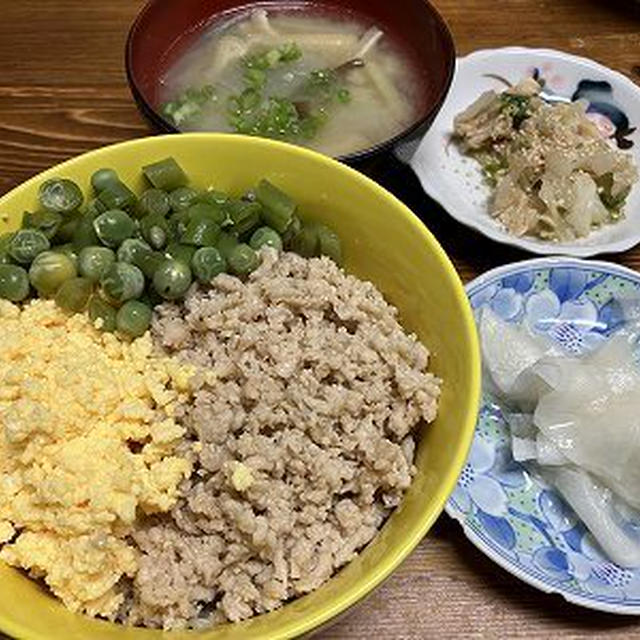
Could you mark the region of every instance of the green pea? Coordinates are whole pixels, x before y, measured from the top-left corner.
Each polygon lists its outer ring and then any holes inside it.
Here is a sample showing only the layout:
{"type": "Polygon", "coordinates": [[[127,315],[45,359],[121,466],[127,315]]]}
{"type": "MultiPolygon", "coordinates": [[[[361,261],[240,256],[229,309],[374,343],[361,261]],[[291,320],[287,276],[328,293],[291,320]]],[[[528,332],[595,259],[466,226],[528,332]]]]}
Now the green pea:
{"type": "Polygon", "coordinates": [[[331,229],[324,225],[317,225],[316,231],[318,239],[318,245],[319,254],[328,256],[338,265],[342,264],[342,251],[340,237],[331,229]]]}
{"type": "Polygon", "coordinates": [[[157,251],[153,251],[146,254],[141,254],[136,256],[136,264],[142,271],[146,278],[153,280],[154,275],[159,267],[167,260],[166,256],[157,251]]]}
{"type": "Polygon", "coordinates": [[[79,259],[78,255],[72,243],[65,243],[65,244],[52,246],[50,250],[56,253],[61,253],[67,256],[72,262],[77,272],[78,266],[79,259]]]}
{"type": "Polygon", "coordinates": [[[34,213],[28,212],[24,212],[21,225],[23,229],[33,229],[41,231],[50,241],[56,235],[63,219],[61,214],[50,211],[39,211],[34,213]]]}
{"type": "Polygon", "coordinates": [[[127,300],[139,297],[144,289],[144,274],[139,268],[131,264],[120,262],[116,262],[107,269],[100,282],[104,293],[110,301],[117,303],[121,303],[127,300]]]}
{"type": "Polygon", "coordinates": [[[137,238],[129,238],[124,240],[118,249],[117,254],[118,261],[133,264],[137,266],[143,255],[151,253],[152,249],[145,241],[137,238]]]}
{"type": "Polygon", "coordinates": [[[16,232],[9,243],[8,254],[17,262],[24,264],[28,264],[32,262],[36,256],[50,248],[50,243],[45,234],[37,230],[27,229],[23,229],[16,232]]]}
{"type": "Polygon", "coordinates": [[[46,251],[36,256],[29,270],[29,279],[32,285],[41,297],[49,297],[53,296],[64,282],[72,278],[76,277],[76,270],[72,260],[68,256],[63,253],[57,253],[53,251],[46,251]]]}
{"type": "Polygon", "coordinates": [[[147,331],[151,323],[152,315],[152,309],[144,303],[137,300],[131,300],[123,304],[124,305],[117,311],[116,318],[116,326],[119,331],[128,335],[134,338],[141,336],[147,331]]]}
{"type": "Polygon", "coordinates": [[[239,243],[237,236],[232,233],[228,232],[222,231],[219,236],[216,246],[222,255],[228,262],[229,256],[231,252],[239,243]]]}
{"type": "Polygon", "coordinates": [[[93,219],[87,215],[84,215],[78,222],[73,233],[72,243],[75,249],[79,251],[83,248],[89,246],[94,246],[100,244],[100,240],[95,231],[93,224],[93,219]]]}
{"type": "Polygon", "coordinates": [[[95,192],[99,193],[108,187],[120,181],[119,178],[115,170],[108,168],[101,168],[93,173],[91,177],[91,184],[95,192]]]}
{"type": "Polygon", "coordinates": [[[250,239],[249,243],[252,248],[257,251],[264,246],[268,246],[282,252],[283,245],[281,237],[276,231],[269,227],[263,226],[254,231],[250,239]]]}
{"type": "Polygon", "coordinates": [[[189,266],[177,260],[167,259],[159,266],[154,275],[153,280],[153,284],[154,288],[163,298],[171,300],[183,297],[191,284],[192,276],[189,266]]]}
{"type": "Polygon", "coordinates": [[[101,242],[106,245],[112,247],[117,247],[126,239],[132,236],[135,230],[135,224],[131,217],[125,212],[121,210],[115,209],[99,215],[93,222],[93,226],[96,233],[101,242]]]}
{"type": "Polygon", "coordinates": [[[89,317],[94,325],[96,323],[101,331],[112,332],[116,330],[116,310],[98,294],[94,294],[89,301],[88,310],[89,317]]]}
{"type": "Polygon", "coordinates": [[[81,312],[86,308],[93,291],[93,282],[86,278],[76,277],[65,281],[60,287],[55,295],[55,301],[58,306],[65,310],[77,313],[81,312]]]}
{"type": "Polygon", "coordinates": [[[220,206],[202,202],[197,202],[189,207],[187,211],[188,215],[188,222],[195,222],[204,219],[212,220],[221,226],[230,222],[230,218],[220,206]]]}
{"type": "Polygon", "coordinates": [[[90,246],[82,249],[79,254],[78,261],[78,270],[81,276],[93,282],[99,282],[109,268],[116,260],[116,256],[113,250],[102,246],[90,246]]]}
{"type": "Polygon", "coordinates": [[[198,192],[189,187],[180,187],[173,190],[169,195],[170,204],[173,211],[180,211],[188,208],[198,197],[198,192]]]}
{"type": "Polygon", "coordinates": [[[145,215],[152,214],[161,216],[165,216],[169,213],[171,206],[169,196],[167,193],[161,190],[152,188],[143,192],[139,198],[136,210],[138,217],[144,217],[145,215]]]}
{"type": "Polygon", "coordinates": [[[204,283],[208,283],[215,277],[221,273],[225,272],[227,268],[227,264],[225,259],[217,248],[213,247],[202,247],[195,252],[191,261],[191,267],[194,274],[199,281],[204,283]]]}
{"type": "Polygon", "coordinates": [[[149,214],[140,220],[140,228],[143,238],[155,249],[159,249],[165,246],[171,234],[169,224],[164,217],[156,214],[149,214]]]}
{"type": "Polygon", "coordinates": [[[181,238],[181,243],[199,246],[214,246],[219,238],[220,232],[220,226],[212,220],[207,218],[203,218],[199,220],[194,220],[190,222],[181,238]]]}
{"type": "Polygon", "coordinates": [[[248,245],[243,243],[240,243],[230,251],[228,258],[228,263],[231,271],[236,275],[247,275],[256,269],[260,262],[258,254],[248,245]]]}
{"type": "Polygon", "coordinates": [[[76,183],[67,179],[53,178],[44,182],[40,187],[38,197],[41,206],[46,210],[64,214],[69,213],[79,208],[83,202],[83,196],[82,192],[76,183]]]}
{"type": "Polygon", "coordinates": [[[16,302],[24,300],[29,295],[29,282],[28,275],[25,269],[16,265],[4,264],[0,264],[0,298],[16,302]]]}
{"type": "Polygon", "coordinates": [[[166,257],[181,261],[186,264],[190,264],[197,248],[195,246],[178,243],[172,243],[166,248],[165,253],[166,257]]]}

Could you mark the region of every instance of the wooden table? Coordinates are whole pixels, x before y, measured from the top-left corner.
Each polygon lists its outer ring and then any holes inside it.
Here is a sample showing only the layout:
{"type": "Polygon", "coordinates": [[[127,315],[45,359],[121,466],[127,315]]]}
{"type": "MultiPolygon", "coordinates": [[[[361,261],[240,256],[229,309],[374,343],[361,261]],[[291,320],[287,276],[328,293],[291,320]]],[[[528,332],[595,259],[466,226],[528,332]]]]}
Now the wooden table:
{"type": "MultiPolygon", "coordinates": [[[[123,51],[127,30],[142,2],[138,0],[17,0],[3,0],[0,24],[0,195],[48,166],[93,148],[150,133],[136,111],[127,87],[123,66],[123,51]]],[[[466,540],[458,526],[443,515],[425,540],[388,582],[351,614],[317,636],[325,640],[357,638],[498,637],[531,636],[640,635],[635,619],[593,612],[567,604],[559,596],[547,596],[523,584],[489,561],[466,540]]],[[[553,47],[593,58],[640,81],[640,5],[630,0],[435,0],[451,28],[461,55],[479,48],[512,45],[553,47]]],[[[523,253],[492,243],[453,222],[433,205],[409,190],[402,195],[443,243],[465,280],[499,264],[526,257],[523,253]]],[[[640,248],[615,258],[628,266],[640,268],[640,248]]]]}

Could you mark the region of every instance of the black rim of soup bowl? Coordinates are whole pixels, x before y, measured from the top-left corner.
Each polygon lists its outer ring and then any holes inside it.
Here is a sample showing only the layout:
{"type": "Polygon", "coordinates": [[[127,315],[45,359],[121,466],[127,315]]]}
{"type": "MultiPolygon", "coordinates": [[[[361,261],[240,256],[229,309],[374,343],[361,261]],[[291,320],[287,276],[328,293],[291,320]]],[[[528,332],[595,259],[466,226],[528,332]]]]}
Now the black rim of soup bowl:
{"type": "MultiPolygon", "coordinates": [[[[337,160],[349,165],[360,166],[391,151],[399,143],[411,138],[413,134],[424,135],[442,106],[451,86],[455,69],[456,53],[454,40],[446,21],[429,0],[423,0],[425,10],[430,12],[443,39],[447,70],[446,80],[441,87],[436,99],[428,110],[410,125],[396,135],[368,148],[352,153],[333,157],[337,160]]],[[[136,17],[128,33],[125,49],[125,64],[127,79],[131,92],[139,110],[151,126],[159,133],[179,134],[183,132],[166,120],[146,99],[136,83],[133,70],[133,43],[138,33],[140,25],[146,14],[155,4],[165,0],[148,0],[136,17]]],[[[273,2],[249,2],[231,10],[220,12],[218,16],[231,15],[259,5],[270,6],[273,2]]],[[[217,15],[212,13],[211,18],[217,15]]]]}

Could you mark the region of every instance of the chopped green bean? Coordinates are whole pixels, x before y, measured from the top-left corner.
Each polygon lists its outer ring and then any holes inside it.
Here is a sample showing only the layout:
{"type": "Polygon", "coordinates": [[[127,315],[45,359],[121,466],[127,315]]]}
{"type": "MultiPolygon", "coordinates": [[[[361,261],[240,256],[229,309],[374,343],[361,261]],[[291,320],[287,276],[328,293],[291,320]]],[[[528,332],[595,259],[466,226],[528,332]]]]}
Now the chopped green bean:
{"type": "Polygon", "coordinates": [[[116,330],[116,309],[112,306],[98,294],[94,294],[89,301],[88,310],[89,317],[94,325],[96,325],[101,331],[112,332],[116,330]]]}
{"type": "Polygon", "coordinates": [[[38,198],[41,205],[46,210],[64,214],[69,213],[79,208],[83,202],[83,197],[82,192],[76,183],[67,179],[53,178],[44,182],[39,189],[38,198]]]}
{"type": "Polygon", "coordinates": [[[255,190],[256,198],[263,208],[262,216],[265,223],[281,234],[285,232],[290,224],[297,207],[293,200],[284,192],[274,185],[265,179],[262,179],[255,190]]]}
{"type": "Polygon", "coordinates": [[[49,249],[50,243],[45,234],[38,230],[26,229],[21,229],[14,234],[8,246],[8,254],[17,262],[24,264],[29,264],[41,253],[49,249]]]}
{"type": "Polygon", "coordinates": [[[95,192],[99,193],[109,187],[119,182],[119,178],[115,170],[108,168],[102,168],[93,173],[91,177],[91,184],[95,192]]]}
{"type": "Polygon", "coordinates": [[[72,243],[77,252],[78,251],[87,246],[100,245],[100,240],[95,231],[92,218],[86,215],[79,220],[74,230],[72,243]]]}
{"type": "Polygon", "coordinates": [[[283,248],[283,244],[280,235],[273,229],[264,225],[254,231],[250,239],[249,243],[252,248],[257,251],[264,246],[269,246],[281,252],[283,248]]]}
{"type": "Polygon", "coordinates": [[[152,247],[144,241],[138,238],[128,238],[123,241],[117,251],[117,257],[118,261],[133,264],[137,266],[144,256],[152,252],[152,247]]]}
{"type": "Polygon", "coordinates": [[[96,197],[90,200],[87,205],[85,209],[85,215],[89,217],[94,218],[100,214],[108,210],[108,208],[101,200],[96,197]]]}
{"type": "Polygon", "coordinates": [[[262,206],[256,202],[248,202],[240,200],[236,200],[228,203],[225,207],[231,218],[233,225],[233,229],[239,236],[249,232],[259,224],[262,210],[262,206]]]}
{"type": "Polygon", "coordinates": [[[106,186],[99,194],[97,199],[105,206],[107,210],[121,210],[134,211],[137,201],[135,194],[123,183],[119,181],[106,186]]]}
{"type": "Polygon", "coordinates": [[[192,259],[197,250],[196,246],[178,243],[172,243],[166,248],[165,253],[166,257],[174,259],[185,263],[186,264],[191,264],[192,259]]]}
{"type": "Polygon", "coordinates": [[[29,280],[28,275],[25,269],[19,266],[8,264],[0,264],[0,298],[8,300],[12,302],[18,302],[23,300],[29,295],[29,280]]]}
{"type": "Polygon", "coordinates": [[[182,244],[186,244],[198,246],[214,246],[219,238],[220,232],[220,228],[218,224],[211,219],[206,218],[190,221],[180,240],[182,244]]]}
{"type": "Polygon", "coordinates": [[[169,198],[172,210],[176,212],[187,208],[194,203],[199,196],[197,191],[189,187],[179,187],[170,192],[169,198]]]}
{"type": "Polygon", "coordinates": [[[229,220],[229,217],[220,205],[210,203],[198,202],[189,207],[187,210],[189,222],[206,218],[210,219],[222,226],[229,220]]]}
{"type": "Polygon", "coordinates": [[[157,270],[166,260],[166,256],[158,251],[153,251],[147,254],[140,253],[136,257],[136,264],[141,270],[147,279],[152,280],[157,270]]]}
{"type": "Polygon", "coordinates": [[[123,304],[116,314],[116,326],[119,331],[128,335],[134,338],[142,336],[147,331],[150,326],[152,317],[152,309],[141,301],[135,300],[129,300],[123,304]]]}
{"type": "Polygon", "coordinates": [[[58,228],[54,238],[54,243],[67,243],[73,241],[74,234],[76,229],[83,217],[83,213],[76,211],[65,216],[62,220],[58,228]]]}
{"type": "Polygon", "coordinates": [[[142,293],[144,289],[144,276],[142,271],[136,266],[132,264],[120,262],[115,262],[107,269],[100,282],[103,291],[108,300],[117,303],[121,303],[127,300],[139,297],[142,293]]]}
{"type": "Polygon", "coordinates": [[[240,243],[230,251],[228,259],[228,264],[232,272],[236,275],[246,275],[255,270],[258,266],[260,261],[258,255],[248,244],[240,243]]]}
{"type": "Polygon", "coordinates": [[[143,173],[154,188],[169,191],[185,186],[187,182],[187,178],[185,174],[174,158],[170,157],[163,160],[147,165],[142,168],[143,173]]]}
{"type": "Polygon", "coordinates": [[[283,246],[287,249],[291,248],[292,239],[298,234],[302,228],[302,223],[300,219],[297,215],[294,215],[286,231],[282,235],[283,246]]]}
{"type": "Polygon", "coordinates": [[[168,194],[164,191],[153,188],[145,190],[140,196],[136,210],[137,216],[141,218],[149,214],[153,215],[166,216],[171,209],[170,199],[168,194]]]}
{"type": "Polygon", "coordinates": [[[240,243],[236,235],[230,232],[222,231],[219,236],[217,241],[216,246],[222,255],[228,262],[230,252],[240,243]]]}
{"type": "Polygon", "coordinates": [[[62,214],[51,211],[39,211],[34,213],[28,212],[24,212],[21,225],[23,229],[35,229],[41,231],[50,241],[57,233],[63,220],[62,214]]]}
{"type": "Polygon", "coordinates": [[[204,283],[208,283],[215,277],[221,273],[225,272],[227,268],[227,264],[225,259],[217,248],[213,247],[200,247],[194,254],[191,261],[191,267],[194,274],[199,281],[204,283]]]}
{"type": "Polygon", "coordinates": [[[316,230],[318,241],[318,253],[321,255],[326,255],[339,265],[342,265],[342,251],[340,237],[331,229],[324,225],[317,225],[316,230]]]}
{"type": "Polygon", "coordinates": [[[109,268],[116,260],[116,256],[113,250],[106,247],[98,246],[88,246],[81,250],[78,257],[78,270],[81,276],[93,282],[99,282],[109,268]]]}
{"type": "Polygon", "coordinates": [[[216,206],[221,207],[227,203],[231,198],[226,194],[217,190],[209,189],[198,196],[198,201],[203,203],[210,204],[216,206]]]}
{"type": "Polygon", "coordinates": [[[317,229],[315,225],[303,224],[301,231],[291,240],[291,250],[304,257],[309,258],[318,255],[319,245],[319,241],[317,229]]]}
{"type": "Polygon", "coordinates": [[[37,255],[33,261],[29,270],[29,279],[32,285],[42,297],[49,297],[53,296],[64,282],[72,278],[76,277],[76,269],[71,259],[63,253],[59,253],[52,251],[46,251],[37,255]]]}
{"type": "Polygon", "coordinates": [[[77,313],[81,312],[86,308],[93,291],[93,285],[92,281],[86,278],[76,277],[67,280],[60,286],[55,295],[55,301],[58,306],[65,310],[77,313]]]}

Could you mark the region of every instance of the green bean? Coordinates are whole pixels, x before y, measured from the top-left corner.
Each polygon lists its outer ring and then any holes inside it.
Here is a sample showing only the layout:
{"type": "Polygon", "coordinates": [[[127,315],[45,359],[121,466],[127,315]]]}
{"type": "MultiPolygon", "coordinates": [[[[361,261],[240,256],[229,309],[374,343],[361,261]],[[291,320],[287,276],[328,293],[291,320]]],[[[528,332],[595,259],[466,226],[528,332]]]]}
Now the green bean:
{"type": "Polygon", "coordinates": [[[141,336],[147,331],[151,323],[152,316],[152,312],[151,308],[142,302],[137,300],[129,300],[117,311],[116,318],[116,326],[119,331],[128,335],[134,338],[141,336]]]}
{"type": "Polygon", "coordinates": [[[141,270],[147,279],[152,280],[156,271],[165,262],[166,258],[160,251],[153,251],[147,254],[141,254],[136,256],[136,264],[141,270]]]}
{"type": "Polygon", "coordinates": [[[248,244],[240,243],[229,252],[228,263],[230,270],[236,275],[246,275],[255,270],[258,266],[260,261],[258,255],[248,244]]]}
{"type": "Polygon", "coordinates": [[[341,265],[342,263],[342,250],[340,238],[332,229],[324,225],[317,225],[316,230],[318,238],[318,251],[320,255],[325,255],[331,258],[336,264],[341,265]]]}
{"type": "Polygon", "coordinates": [[[87,204],[85,211],[85,215],[94,218],[108,210],[108,208],[102,201],[97,198],[92,198],[87,204]]]}
{"type": "Polygon", "coordinates": [[[228,262],[230,253],[239,243],[237,236],[230,232],[222,231],[219,236],[217,241],[216,246],[222,255],[228,262]]]}
{"type": "Polygon", "coordinates": [[[288,228],[282,235],[283,246],[287,249],[290,248],[293,238],[299,233],[302,228],[302,223],[300,219],[297,215],[294,215],[288,228]]]}
{"type": "Polygon", "coordinates": [[[116,309],[114,308],[98,294],[94,294],[89,301],[88,309],[88,313],[92,323],[98,327],[100,331],[113,332],[116,328],[116,309]]]}
{"type": "Polygon", "coordinates": [[[190,264],[197,248],[195,246],[178,243],[172,243],[165,249],[165,256],[185,263],[186,264],[190,264]]]}
{"type": "Polygon", "coordinates": [[[164,247],[169,239],[172,235],[169,223],[164,217],[156,214],[149,214],[140,220],[140,228],[143,238],[149,243],[152,248],[157,249],[164,247]]]}
{"type": "Polygon", "coordinates": [[[82,249],[79,254],[78,261],[78,270],[81,276],[93,282],[99,282],[109,268],[116,260],[116,256],[113,250],[102,246],[89,246],[82,249]]]}
{"type": "Polygon", "coordinates": [[[117,209],[113,209],[99,215],[93,222],[93,226],[96,233],[101,242],[110,247],[117,247],[126,239],[132,236],[135,230],[135,224],[132,218],[126,212],[117,209]]]}
{"type": "Polygon", "coordinates": [[[198,201],[206,204],[210,204],[217,207],[221,207],[225,205],[230,199],[228,195],[222,192],[214,190],[208,190],[198,196],[198,201]]]}
{"type": "Polygon", "coordinates": [[[291,222],[291,220],[296,211],[297,206],[293,200],[284,192],[264,178],[258,185],[255,190],[256,198],[263,208],[262,216],[266,224],[274,229],[279,233],[284,233],[291,222]]]}
{"type": "Polygon", "coordinates": [[[74,230],[72,243],[77,252],[78,251],[87,246],[92,246],[100,244],[100,240],[95,231],[93,224],[93,219],[86,215],[80,219],[74,230]]]}
{"type": "Polygon", "coordinates": [[[83,197],[82,192],[76,183],[67,179],[53,178],[44,182],[39,189],[38,198],[41,206],[46,210],[64,214],[69,213],[79,208],[83,202],[83,197]]]}
{"type": "Polygon", "coordinates": [[[156,271],[153,278],[153,284],[154,288],[163,298],[171,300],[182,297],[187,292],[192,280],[192,275],[189,266],[177,260],[166,259],[159,267],[156,271]]]}
{"type": "Polygon", "coordinates": [[[56,292],[55,297],[56,304],[61,308],[68,311],[78,313],[82,311],[86,308],[93,291],[93,285],[92,281],[86,278],[76,277],[65,281],[56,292]]]}
{"type": "Polygon", "coordinates": [[[115,170],[108,168],[101,168],[93,173],[91,177],[91,184],[95,192],[99,193],[115,183],[119,182],[119,178],[115,170]]]}
{"type": "Polygon", "coordinates": [[[5,253],[8,251],[9,247],[14,236],[15,236],[15,232],[4,232],[0,237],[0,252],[5,253]]]}
{"type": "Polygon", "coordinates": [[[151,247],[143,240],[136,238],[128,238],[123,241],[117,251],[117,257],[118,261],[133,264],[137,266],[139,261],[142,260],[143,256],[152,252],[151,247]]]}
{"type": "Polygon", "coordinates": [[[173,240],[180,238],[185,231],[188,223],[189,223],[188,209],[183,209],[171,215],[166,221],[169,231],[169,237],[173,240]]]}
{"type": "Polygon", "coordinates": [[[151,188],[144,191],[140,196],[136,210],[137,217],[141,218],[149,214],[153,215],[166,216],[171,209],[170,199],[167,193],[158,189],[151,188]]]}
{"type": "Polygon", "coordinates": [[[231,218],[233,225],[233,229],[239,236],[249,232],[259,224],[262,208],[260,204],[256,202],[248,202],[240,200],[236,200],[228,203],[225,208],[231,218]]]}
{"type": "Polygon", "coordinates": [[[76,211],[65,216],[58,228],[54,238],[54,243],[65,243],[72,242],[76,229],[83,218],[83,213],[76,211]]]}
{"type": "Polygon", "coordinates": [[[19,266],[8,264],[0,264],[0,298],[8,300],[12,302],[18,302],[23,300],[29,295],[29,282],[28,275],[25,269],[19,266]]]}
{"type": "Polygon", "coordinates": [[[119,181],[106,186],[99,194],[98,198],[107,210],[121,210],[134,211],[137,201],[135,194],[123,183],[119,181]]]}
{"type": "Polygon", "coordinates": [[[192,205],[187,209],[188,221],[191,222],[204,219],[208,219],[212,220],[221,226],[226,223],[229,217],[219,205],[210,204],[210,203],[199,202],[192,205]]]}
{"type": "Polygon", "coordinates": [[[163,160],[147,165],[142,168],[143,173],[153,187],[167,191],[171,191],[175,189],[186,185],[187,179],[185,174],[174,158],[170,157],[163,160]]]}
{"type": "Polygon", "coordinates": [[[35,229],[40,231],[50,240],[56,235],[63,219],[61,214],[51,211],[39,211],[34,213],[28,212],[24,212],[21,227],[24,229],[35,229]]]}
{"type": "Polygon", "coordinates": [[[8,254],[17,262],[24,264],[28,264],[32,262],[36,256],[50,248],[50,243],[45,234],[38,230],[26,229],[21,229],[15,233],[10,242],[8,249],[8,254]]]}
{"type": "Polygon", "coordinates": [[[269,227],[264,226],[255,230],[252,235],[249,242],[250,246],[255,250],[258,251],[261,247],[266,246],[272,247],[278,251],[282,251],[283,247],[282,239],[276,231],[269,227]]]}
{"type": "Polygon", "coordinates": [[[53,251],[46,251],[37,255],[33,261],[29,270],[29,279],[32,285],[42,297],[49,297],[53,296],[64,282],[72,278],[76,277],[76,270],[72,260],[68,256],[63,253],[57,253],[53,251]]]}
{"type": "Polygon", "coordinates": [[[79,257],[72,243],[67,243],[60,245],[55,245],[51,247],[51,251],[57,253],[61,253],[67,256],[72,262],[77,272],[78,269],[79,257]]]}
{"type": "Polygon", "coordinates": [[[120,262],[115,262],[107,269],[100,282],[102,290],[108,300],[117,304],[140,296],[144,289],[144,276],[142,271],[134,265],[120,262]]]}
{"type": "Polygon", "coordinates": [[[189,187],[179,187],[170,192],[169,198],[172,210],[177,212],[187,208],[192,204],[193,204],[198,197],[198,192],[189,187]]]}
{"type": "Polygon", "coordinates": [[[190,222],[180,240],[182,244],[186,244],[198,246],[214,246],[219,238],[220,232],[220,226],[211,219],[203,218],[199,220],[194,220],[190,222]]]}
{"type": "Polygon", "coordinates": [[[191,267],[194,274],[199,281],[204,283],[208,283],[215,277],[221,273],[225,272],[227,268],[227,264],[225,259],[217,248],[213,247],[201,247],[194,254],[191,261],[191,267]]]}
{"type": "Polygon", "coordinates": [[[291,250],[306,258],[310,258],[318,255],[319,245],[318,233],[315,225],[303,224],[301,231],[291,240],[291,250]]]}

